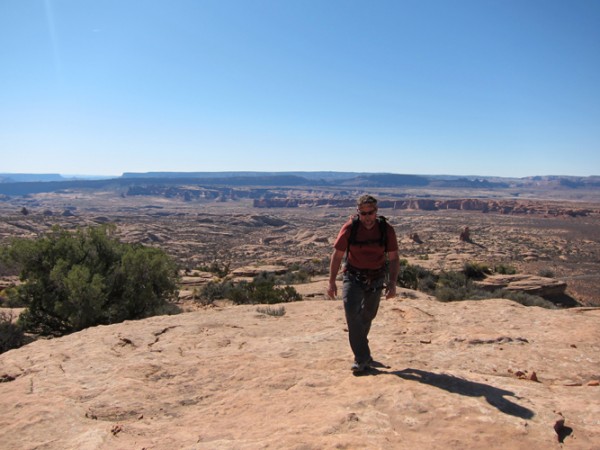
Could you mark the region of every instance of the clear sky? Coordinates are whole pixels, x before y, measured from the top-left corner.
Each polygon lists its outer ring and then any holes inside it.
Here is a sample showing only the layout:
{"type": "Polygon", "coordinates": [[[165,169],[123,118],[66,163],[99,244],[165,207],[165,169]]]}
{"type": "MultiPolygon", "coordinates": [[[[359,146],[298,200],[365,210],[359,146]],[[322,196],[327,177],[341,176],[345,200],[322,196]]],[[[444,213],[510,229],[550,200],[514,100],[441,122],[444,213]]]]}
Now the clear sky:
{"type": "Polygon", "coordinates": [[[600,0],[31,0],[0,0],[0,173],[42,173],[118,175],[124,172],[169,171],[350,171],[497,176],[564,175],[600,175],[600,0]]]}

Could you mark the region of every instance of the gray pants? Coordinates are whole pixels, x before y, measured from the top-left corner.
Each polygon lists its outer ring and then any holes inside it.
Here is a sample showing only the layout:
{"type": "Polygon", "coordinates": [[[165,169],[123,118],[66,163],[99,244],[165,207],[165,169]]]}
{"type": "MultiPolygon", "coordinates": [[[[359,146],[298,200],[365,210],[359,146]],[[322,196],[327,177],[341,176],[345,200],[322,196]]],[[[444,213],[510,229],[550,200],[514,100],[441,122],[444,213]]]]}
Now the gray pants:
{"type": "Polygon", "coordinates": [[[377,314],[384,282],[384,278],[377,279],[368,284],[360,281],[350,274],[345,272],[343,282],[343,299],[346,319],[349,335],[349,342],[355,358],[355,362],[362,363],[372,360],[368,343],[368,336],[372,321],[377,314]]]}

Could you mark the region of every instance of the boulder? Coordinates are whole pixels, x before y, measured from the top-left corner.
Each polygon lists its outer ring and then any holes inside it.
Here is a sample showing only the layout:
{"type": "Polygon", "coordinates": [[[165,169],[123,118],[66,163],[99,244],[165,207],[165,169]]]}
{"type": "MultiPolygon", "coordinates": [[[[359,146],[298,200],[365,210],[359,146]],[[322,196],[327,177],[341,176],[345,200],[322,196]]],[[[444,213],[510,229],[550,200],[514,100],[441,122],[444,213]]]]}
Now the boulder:
{"type": "Polygon", "coordinates": [[[493,290],[504,289],[524,292],[528,294],[535,295],[548,298],[564,296],[567,285],[567,283],[561,280],[533,275],[523,274],[514,274],[510,275],[492,275],[485,278],[484,280],[475,282],[476,285],[483,289],[493,291],[493,290]]]}
{"type": "Polygon", "coordinates": [[[235,277],[253,277],[258,275],[264,272],[277,275],[283,274],[287,272],[288,268],[284,266],[270,265],[262,265],[260,266],[247,266],[238,268],[232,271],[232,275],[235,277]]]}

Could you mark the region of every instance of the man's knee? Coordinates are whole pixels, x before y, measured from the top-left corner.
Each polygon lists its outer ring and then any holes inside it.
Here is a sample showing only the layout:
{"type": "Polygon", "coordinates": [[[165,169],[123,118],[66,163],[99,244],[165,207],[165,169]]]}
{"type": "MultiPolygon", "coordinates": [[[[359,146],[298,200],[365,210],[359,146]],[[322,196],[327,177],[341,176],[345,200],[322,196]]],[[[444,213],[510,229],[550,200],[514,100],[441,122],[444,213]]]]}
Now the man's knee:
{"type": "Polygon", "coordinates": [[[363,316],[365,319],[370,321],[374,319],[377,314],[379,306],[380,301],[381,291],[379,291],[374,295],[370,297],[365,302],[363,310],[363,316]]]}
{"type": "Polygon", "coordinates": [[[377,310],[363,310],[362,316],[364,321],[366,322],[370,322],[374,320],[377,314],[377,310]]]}

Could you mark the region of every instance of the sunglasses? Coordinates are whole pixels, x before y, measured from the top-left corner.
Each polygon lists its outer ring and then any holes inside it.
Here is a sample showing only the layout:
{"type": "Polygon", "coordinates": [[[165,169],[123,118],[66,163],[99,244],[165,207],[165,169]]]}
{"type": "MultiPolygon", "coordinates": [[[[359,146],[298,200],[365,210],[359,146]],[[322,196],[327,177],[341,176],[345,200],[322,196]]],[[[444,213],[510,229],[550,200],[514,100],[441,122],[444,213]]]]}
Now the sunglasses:
{"type": "Polygon", "coordinates": [[[375,209],[368,211],[358,211],[361,216],[369,216],[375,214],[377,210],[375,209]]]}

